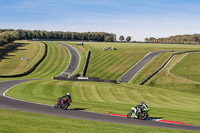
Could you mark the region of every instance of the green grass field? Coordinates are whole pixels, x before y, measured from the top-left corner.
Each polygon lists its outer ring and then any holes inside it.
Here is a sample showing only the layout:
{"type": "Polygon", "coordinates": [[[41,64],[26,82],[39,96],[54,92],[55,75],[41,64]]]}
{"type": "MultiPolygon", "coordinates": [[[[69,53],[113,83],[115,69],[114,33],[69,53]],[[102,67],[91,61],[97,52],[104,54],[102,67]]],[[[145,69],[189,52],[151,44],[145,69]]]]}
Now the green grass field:
{"type": "Polygon", "coordinates": [[[37,42],[19,41],[15,42],[15,44],[20,45],[12,50],[7,50],[8,54],[2,57],[0,57],[4,59],[0,59],[1,60],[0,65],[0,75],[11,75],[20,74],[27,71],[31,68],[32,68],[35,63],[39,61],[44,54],[44,52],[45,48],[43,43],[37,42]],[[30,59],[27,61],[21,60],[21,58],[25,58],[30,59]]]}
{"type": "MultiPolygon", "coordinates": [[[[64,95],[68,92],[72,93],[73,102],[69,108],[83,108],[87,111],[97,112],[106,114],[110,113],[127,114],[132,105],[138,104],[143,100],[148,104],[151,110],[149,113],[151,117],[155,117],[182,122],[194,125],[200,125],[200,118],[199,114],[200,106],[200,96],[199,71],[200,65],[198,61],[199,53],[196,53],[188,55],[183,58],[183,55],[175,56],[165,68],[143,86],[138,85],[140,82],[157,69],[170,57],[170,53],[165,54],[161,54],[156,57],[140,71],[136,77],[128,84],[123,83],[117,84],[85,82],[71,82],[67,81],[45,80],[27,82],[19,85],[7,92],[7,95],[20,99],[44,104],[53,105],[56,103],[58,97],[64,95]],[[176,64],[177,60],[180,63],[176,64]],[[193,70],[190,72],[190,67],[193,70]]],[[[103,79],[117,79],[145,55],[151,51],[172,50],[193,50],[200,49],[199,46],[189,45],[149,44],[137,44],[115,43],[100,43],[88,42],[83,46],[77,46],[75,42],[63,42],[74,46],[78,50],[81,56],[81,64],[77,72],[81,74],[87,53],[87,50],[91,50],[92,54],[90,59],[87,76],[99,77],[103,79]],[[103,51],[103,47],[113,47],[118,49],[115,51],[103,51]]],[[[53,43],[47,43],[48,47],[48,54],[46,58],[32,74],[20,78],[50,78],[51,76],[55,76],[64,71],[68,64],[70,55],[64,47],[53,43]],[[62,60],[66,60],[65,64],[62,60]]],[[[100,126],[96,127],[90,120],[86,125],[93,131],[97,131],[102,126],[107,124],[99,122],[100,126]]],[[[172,130],[155,128],[149,128],[153,132],[180,132],[177,130],[172,130]]],[[[129,129],[125,130],[121,127],[116,128],[117,124],[115,125],[109,124],[115,132],[115,128],[122,132],[124,131],[131,132],[129,129]]],[[[23,126],[33,126],[35,123],[28,123],[23,126]]],[[[53,121],[55,117],[51,116],[48,121],[53,121]]],[[[74,125],[79,125],[79,121],[74,121],[74,125]]],[[[37,130],[45,131],[38,127],[37,130]]],[[[137,132],[137,127],[133,127],[137,132]]],[[[1,80],[11,80],[9,79],[0,79],[1,80]]],[[[7,118],[10,122],[12,119],[7,118]]],[[[125,127],[129,127],[126,124],[125,127]]],[[[66,120],[67,118],[62,118],[66,120]]],[[[18,125],[13,125],[14,127],[18,125]]]]}
{"type": "Polygon", "coordinates": [[[53,133],[58,132],[58,133],[62,132],[69,133],[73,132],[74,133],[86,133],[91,132],[100,133],[104,132],[111,133],[138,132],[149,133],[149,132],[156,133],[161,133],[159,132],[166,133],[172,132],[175,133],[196,133],[191,131],[178,130],[159,128],[148,127],[138,126],[129,125],[117,124],[101,122],[92,121],[76,119],[60,117],[46,115],[30,113],[15,111],[4,110],[0,109],[0,132],[5,133],[37,133],[53,133]]]}
{"type": "Polygon", "coordinates": [[[76,82],[48,80],[42,80],[38,81],[33,81],[21,84],[10,90],[5,94],[14,97],[18,99],[51,105],[56,104],[57,98],[62,96],[69,92],[71,93],[73,101],[71,108],[84,108],[88,111],[103,113],[107,114],[110,113],[124,114],[125,115],[129,112],[131,107],[139,103],[143,100],[146,102],[151,109],[150,113],[150,117],[160,117],[165,119],[183,122],[195,125],[200,125],[200,117],[198,113],[200,109],[199,104],[199,96],[191,94],[183,93],[179,91],[175,91],[153,87],[144,86],[128,84],[123,83],[123,84],[100,83],[86,82],[76,82]]]}

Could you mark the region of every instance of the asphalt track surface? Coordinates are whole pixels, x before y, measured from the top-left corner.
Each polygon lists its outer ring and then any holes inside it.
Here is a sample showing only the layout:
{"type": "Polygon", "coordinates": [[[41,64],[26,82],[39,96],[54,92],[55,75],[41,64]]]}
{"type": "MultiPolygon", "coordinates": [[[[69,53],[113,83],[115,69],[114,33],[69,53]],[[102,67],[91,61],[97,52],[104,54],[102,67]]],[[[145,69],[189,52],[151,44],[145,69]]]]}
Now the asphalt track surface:
{"type": "Polygon", "coordinates": [[[67,48],[70,54],[71,58],[68,66],[64,71],[65,73],[69,73],[71,75],[77,70],[80,63],[80,58],[81,60],[80,55],[77,50],[73,47],[69,45],[61,43],[56,43],[62,45],[67,48]]]}
{"type": "Polygon", "coordinates": [[[170,51],[158,51],[156,52],[152,52],[148,54],[137,63],[132,67],[124,74],[118,79],[118,81],[126,83],[129,83],[137,74],[144,66],[150,62],[153,58],[159,54],[163,53],[172,52],[170,51]]]}
{"type": "MultiPolygon", "coordinates": [[[[50,115],[65,117],[74,118],[78,119],[91,120],[105,122],[123,124],[136,125],[143,126],[147,126],[154,127],[163,128],[180,129],[185,130],[200,131],[200,127],[196,126],[187,125],[183,125],[167,123],[152,121],[146,120],[128,119],[123,117],[115,116],[104,114],[89,112],[83,110],[85,109],[79,109],[79,108],[64,110],[58,109],[54,109],[53,106],[45,105],[34,103],[19,100],[15,99],[5,96],[5,92],[15,86],[21,83],[27,82],[33,80],[40,80],[38,79],[29,79],[25,80],[16,80],[6,81],[0,82],[0,108],[4,109],[21,111],[26,112],[36,113],[50,115]]],[[[70,65],[67,67],[71,67],[70,65]]]]}

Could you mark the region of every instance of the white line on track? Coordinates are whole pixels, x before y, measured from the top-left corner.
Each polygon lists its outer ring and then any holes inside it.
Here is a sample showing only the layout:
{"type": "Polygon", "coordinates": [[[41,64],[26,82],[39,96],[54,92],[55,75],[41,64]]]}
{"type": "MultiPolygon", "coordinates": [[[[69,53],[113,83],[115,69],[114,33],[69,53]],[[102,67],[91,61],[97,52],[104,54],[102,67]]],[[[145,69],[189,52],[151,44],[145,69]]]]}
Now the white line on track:
{"type": "MultiPolygon", "coordinates": [[[[22,100],[11,97],[7,96],[6,93],[10,90],[18,85],[23,84],[21,83],[29,82],[27,81],[23,81],[25,82],[19,83],[13,86],[6,90],[3,94],[3,96],[13,100],[24,102],[29,103],[40,105],[43,105],[52,107],[52,106],[44,104],[43,104],[32,102],[22,100]]],[[[29,81],[33,81],[34,80],[29,80],[29,81]]],[[[41,80],[40,78],[39,80],[41,80]]]]}

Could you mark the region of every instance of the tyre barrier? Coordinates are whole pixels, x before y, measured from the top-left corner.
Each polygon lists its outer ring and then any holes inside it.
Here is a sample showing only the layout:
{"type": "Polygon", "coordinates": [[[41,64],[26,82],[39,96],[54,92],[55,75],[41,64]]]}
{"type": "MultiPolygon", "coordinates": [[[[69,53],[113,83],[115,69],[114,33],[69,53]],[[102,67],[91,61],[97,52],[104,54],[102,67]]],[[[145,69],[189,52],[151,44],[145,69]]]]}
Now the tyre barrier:
{"type": "Polygon", "coordinates": [[[51,78],[55,80],[59,80],[74,81],[85,81],[98,82],[113,83],[117,83],[117,81],[116,80],[112,80],[100,79],[97,77],[73,77],[67,78],[59,76],[57,77],[56,77],[51,78]]]}
{"type": "Polygon", "coordinates": [[[48,48],[47,44],[43,42],[44,46],[45,44],[45,49],[44,53],[42,57],[32,68],[25,72],[20,74],[10,75],[0,75],[0,78],[5,78],[18,77],[24,76],[29,74],[33,72],[37,67],[45,58],[47,56],[48,48]]]}
{"type": "Polygon", "coordinates": [[[139,84],[142,85],[144,84],[149,80],[160,71],[165,67],[172,58],[176,55],[187,53],[196,52],[200,52],[200,50],[196,50],[192,51],[185,51],[173,54],[171,56],[161,67],[148,77],[143,81],[139,84]]]}
{"type": "Polygon", "coordinates": [[[87,56],[84,67],[82,74],[83,77],[85,77],[87,71],[88,63],[89,65],[89,60],[91,52],[89,50],[87,56]]]}

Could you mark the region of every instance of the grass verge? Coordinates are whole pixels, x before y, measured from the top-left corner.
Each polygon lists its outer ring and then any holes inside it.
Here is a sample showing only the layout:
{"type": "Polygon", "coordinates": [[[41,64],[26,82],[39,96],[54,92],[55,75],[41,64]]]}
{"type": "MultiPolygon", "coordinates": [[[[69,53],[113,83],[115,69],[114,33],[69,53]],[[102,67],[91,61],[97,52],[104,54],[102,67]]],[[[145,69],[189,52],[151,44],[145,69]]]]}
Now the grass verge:
{"type": "Polygon", "coordinates": [[[100,133],[104,132],[111,133],[115,132],[116,133],[132,132],[147,133],[151,132],[155,133],[159,133],[161,132],[166,133],[170,132],[177,133],[193,133],[193,131],[176,130],[172,129],[157,128],[151,127],[136,126],[130,125],[117,124],[101,122],[93,121],[83,120],[68,118],[52,116],[39,114],[21,112],[17,111],[14,111],[4,110],[0,109],[0,132],[7,133],[36,133],[34,132],[41,133],[50,133],[61,132],[86,133],[91,132],[100,133]]]}

